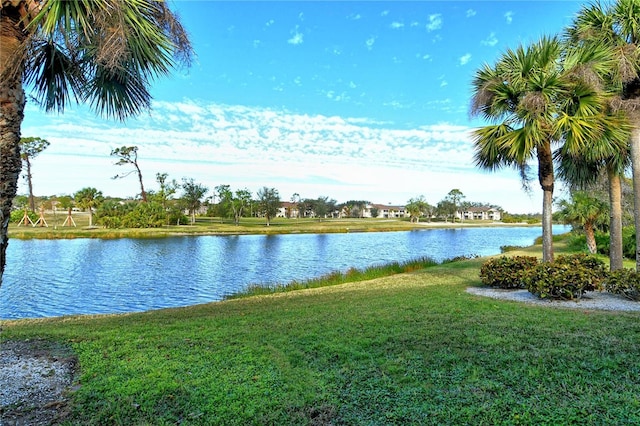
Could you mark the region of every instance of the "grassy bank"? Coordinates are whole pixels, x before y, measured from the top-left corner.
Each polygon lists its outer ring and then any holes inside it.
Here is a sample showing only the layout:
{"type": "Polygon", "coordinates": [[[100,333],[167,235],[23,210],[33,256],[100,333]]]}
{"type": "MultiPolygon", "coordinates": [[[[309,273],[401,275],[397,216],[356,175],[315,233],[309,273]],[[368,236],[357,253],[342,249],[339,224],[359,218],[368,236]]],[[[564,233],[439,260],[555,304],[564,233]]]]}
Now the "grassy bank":
{"type": "MultiPolygon", "coordinates": [[[[166,226],[161,228],[117,229],[108,229],[98,226],[89,227],[89,216],[84,213],[74,213],[73,217],[77,226],[62,226],[66,216],[45,215],[48,226],[19,226],[13,222],[9,227],[10,238],[23,239],[120,238],[159,238],[178,235],[219,235],[313,233],[332,233],[390,231],[403,231],[433,227],[443,227],[504,226],[486,221],[467,221],[463,223],[427,222],[413,223],[406,219],[329,219],[320,221],[316,219],[293,219],[279,218],[272,220],[270,226],[266,226],[264,218],[243,218],[238,226],[228,219],[200,217],[194,225],[166,226]]],[[[528,226],[523,223],[516,226],[528,226]]]]}
{"type": "MultiPolygon", "coordinates": [[[[465,293],[466,286],[479,285],[478,272],[483,259],[474,259],[430,267],[420,271],[348,284],[225,301],[219,303],[125,315],[10,321],[2,322],[2,339],[47,339],[68,344],[77,355],[82,370],[73,397],[73,424],[189,425],[339,424],[374,425],[403,424],[636,424],[640,422],[640,363],[636,362],[640,347],[640,314],[548,308],[483,298],[465,293]]],[[[539,246],[525,252],[539,253],[539,246]]]]}

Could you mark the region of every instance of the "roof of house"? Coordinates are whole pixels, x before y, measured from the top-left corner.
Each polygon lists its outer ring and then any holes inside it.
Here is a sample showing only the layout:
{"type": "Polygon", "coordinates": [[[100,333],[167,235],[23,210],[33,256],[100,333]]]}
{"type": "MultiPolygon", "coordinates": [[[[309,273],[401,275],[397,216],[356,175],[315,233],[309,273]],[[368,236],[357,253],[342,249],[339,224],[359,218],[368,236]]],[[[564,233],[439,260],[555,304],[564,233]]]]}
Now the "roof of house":
{"type": "Polygon", "coordinates": [[[491,207],[485,206],[481,206],[483,207],[470,207],[465,211],[472,212],[482,212],[499,211],[496,209],[491,207]]]}

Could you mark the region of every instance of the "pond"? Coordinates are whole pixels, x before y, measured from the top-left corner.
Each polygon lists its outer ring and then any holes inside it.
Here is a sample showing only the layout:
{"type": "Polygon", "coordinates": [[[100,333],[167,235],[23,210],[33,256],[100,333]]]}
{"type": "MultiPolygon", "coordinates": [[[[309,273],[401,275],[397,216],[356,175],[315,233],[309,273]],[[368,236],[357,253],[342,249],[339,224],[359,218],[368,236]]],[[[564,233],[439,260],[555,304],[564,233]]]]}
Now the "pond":
{"type": "MultiPolygon", "coordinates": [[[[312,278],[334,271],[344,271],[351,267],[362,268],[397,261],[402,262],[422,257],[429,257],[437,261],[459,256],[498,254],[502,245],[530,246],[541,233],[540,227],[488,227],[482,228],[430,229],[415,231],[335,234],[306,234],[178,237],[158,239],[141,239],[11,240],[8,250],[8,261],[0,293],[0,319],[30,318],[82,314],[120,313],[183,306],[221,300],[227,295],[240,291],[252,284],[268,285],[312,278]]],[[[567,232],[566,226],[554,226],[554,233],[567,232]]]]}

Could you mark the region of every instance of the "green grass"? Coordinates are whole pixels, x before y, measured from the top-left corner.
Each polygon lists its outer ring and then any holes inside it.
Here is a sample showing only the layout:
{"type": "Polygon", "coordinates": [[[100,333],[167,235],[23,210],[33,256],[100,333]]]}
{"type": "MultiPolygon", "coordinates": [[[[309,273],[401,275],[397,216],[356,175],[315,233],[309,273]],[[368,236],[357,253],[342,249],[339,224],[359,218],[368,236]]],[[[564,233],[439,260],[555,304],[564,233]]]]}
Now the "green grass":
{"type": "Polygon", "coordinates": [[[243,291],[226,296],[227,300],[238,298],[272,294],[312,288],[324,287],[347,283],[371,280],[376,278],[392,276],[397,274],[411,272],[433,266],[437,265],[437,262],[430,258],[425,257],[403,262],[393,262],[382,265],[375,265],[364,269],[350,268],[346,272],[336,271],[318,277],[300,281],[295,280],[285,284],[278,284],[270,286],[266,286],[259,284],[250,285],[243,291]]]}
{"type": "MultiPolygon", "coordinates": [[[[483,298],[465,293],[467,285],[480,285],[478,274],[483,258],[442,264],[414,272],[347,284],[224,301],[218,303],[124,315],[3,321],[1,339],[43,339],[68,345],[77,355],[81,371],[73,398],[73,416],[69,423],[83,425],[210,425],[353,424],[357,425],[566,424],[640,424],[640,338],[640,314],[551,308],[483,298]]],[[[539,246],[513,253],[539,254],[539,246]]],[[[566,249],[559,243],[556,253],[566,249]]]]}
{"type": "Polygon", "coordinates": [[[430,222],[411,223],[408,219],[379,219],[363,218],[328,219],[320,221],[316,219],[295,219],[277,218],[271,221],[270,226],[266,226],[265,218],[242,218],[238,227],[229,219],[198,217],[194,225],[166,226],[161,228],[115,229],[107,229],[100,226],[89,227],[89,218],[87,213],[74,213],[74,217],[77,227],[62,226],[67,215],[58,214],[55,218],[51,215],[46,215],[48,227],[17,226],[14,222],[9,225],[9,237],[19,239],[61,239],[84,238],[159,238],[176,235],[241,234],[330,233],[400,231],[404,231],[429,227],[452,227],[495,226],[489,221],[467,221],[462,224],[458,223],[430,222]]]}

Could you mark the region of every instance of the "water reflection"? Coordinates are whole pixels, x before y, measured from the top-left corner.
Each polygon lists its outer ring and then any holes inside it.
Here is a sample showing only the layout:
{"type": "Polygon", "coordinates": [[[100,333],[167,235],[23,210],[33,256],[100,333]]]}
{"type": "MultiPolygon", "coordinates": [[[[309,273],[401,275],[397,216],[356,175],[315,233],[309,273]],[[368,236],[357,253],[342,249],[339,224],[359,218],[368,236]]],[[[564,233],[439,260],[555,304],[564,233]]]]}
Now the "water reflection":
{"type": "MultiPolygon", "coordinates": [[[[0,293],[0,319],[137,311],[167,307],[182,306],[218,300],[251,284],[267,285],[311,278],[337,270],[343,271],[351,267],[362,268],[394,261],[403,261],[428,256],[438,261],[461,255],[486,255],[498,253],[501,245],[530,245],[541,232],[539,227],[436,229],[402,232],[335,234],[317,234],[180,237],[163,239],[130,239],[108,240],[87,239],[67,240],[12,240],[8,250],[8,263],[0,293]]],[[[563,232],[565,227],[556,227],[555,232],[563,232]]]]}

